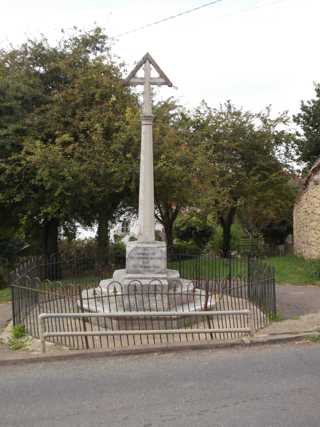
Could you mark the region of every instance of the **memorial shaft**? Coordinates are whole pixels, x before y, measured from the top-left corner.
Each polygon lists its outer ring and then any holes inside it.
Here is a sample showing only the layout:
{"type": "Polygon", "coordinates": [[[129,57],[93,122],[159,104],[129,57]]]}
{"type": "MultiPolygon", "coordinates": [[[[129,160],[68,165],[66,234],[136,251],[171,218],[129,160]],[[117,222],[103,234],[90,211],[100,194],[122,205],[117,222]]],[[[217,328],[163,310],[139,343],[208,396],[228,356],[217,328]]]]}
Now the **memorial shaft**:
{"type": "Polygon", "coordinates": [[[155,241],[155,226],[154,203],[154,180],[153,157],[153,132],[152,128],[153,124],[152,105],[152,85],[166,85],[172,88],[172,83],[154,60],[148,52],[136,65],[125,80],[126,84],[131,85],[144,85],[142,113],[141,116],[141,145],[140,168],[139,195],[139,213],[138,211],[139,224],[138,243],[144,242],[149,243],[155,241]],[[151,77],[151,66],[158,73],[158,77],[151,77]],[[137,73],[143,66],[144,77],[139,77],[137,73]]]}
{"type": "Polygon", "coordinates": [[[151,82],[151,69],[149,61],[147,60],[144,65],[144,93],[143,106],[141,120],[141,146],[139,196],[139,227],[140,227],[138,239],[139,241],[150,242],[155,240],[154,198],[154,183],[153,160],[153,126],[152,105],[151,82]]]}

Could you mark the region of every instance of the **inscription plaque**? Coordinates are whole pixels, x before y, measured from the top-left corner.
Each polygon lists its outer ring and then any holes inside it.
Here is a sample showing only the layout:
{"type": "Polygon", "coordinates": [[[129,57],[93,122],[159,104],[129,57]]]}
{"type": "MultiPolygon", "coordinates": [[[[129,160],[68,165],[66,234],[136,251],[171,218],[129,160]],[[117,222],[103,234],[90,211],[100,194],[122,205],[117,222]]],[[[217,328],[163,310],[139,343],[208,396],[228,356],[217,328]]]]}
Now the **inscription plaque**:
{"type": "Polygon", "coordinates": [[[126,265],[126,269],[127,273],[136,274],[148,274],[152,273],[157,274],[166,274],[166,247],[163,245],[159,245],[151,244],[149,245],[137,244],[133,248],[127,247],[126,265]]]}

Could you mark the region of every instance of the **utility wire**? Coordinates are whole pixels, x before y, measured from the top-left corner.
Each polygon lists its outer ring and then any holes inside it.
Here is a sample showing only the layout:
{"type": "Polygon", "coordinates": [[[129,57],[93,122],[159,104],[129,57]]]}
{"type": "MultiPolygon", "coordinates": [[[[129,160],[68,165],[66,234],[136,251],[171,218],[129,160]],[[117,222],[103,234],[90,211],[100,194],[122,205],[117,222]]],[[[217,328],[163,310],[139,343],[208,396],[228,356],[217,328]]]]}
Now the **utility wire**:
{"type": "Polygon", "coordinates": [[[110,38],[114,39],[145,29],[150,27],[182,16],[204,8],[205,8],[221,2],[224,0],[216,0],[209,2],[199,6],[179,13],[153,22],[139,27],[135,28],[112,37],[110,38]]]}

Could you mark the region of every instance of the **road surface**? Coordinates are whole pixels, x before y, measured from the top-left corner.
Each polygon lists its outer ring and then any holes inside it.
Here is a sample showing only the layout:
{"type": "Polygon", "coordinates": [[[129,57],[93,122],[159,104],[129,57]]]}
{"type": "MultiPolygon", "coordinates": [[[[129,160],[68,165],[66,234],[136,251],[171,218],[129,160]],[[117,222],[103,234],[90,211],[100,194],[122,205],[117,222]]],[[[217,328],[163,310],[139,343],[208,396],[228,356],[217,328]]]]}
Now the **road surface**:
{"type": "Polygon", "coordinates": [[[18,366],[0,366],[0,427],[93,427],[97,426],[118,427],[132,426],[147,427],[167,426],[182,427],[209,426],[240,427],[261,426],[320,427],[320,344],[299,344],[229,350],[202,351],[112,358],[29,364],[18,366]]]}

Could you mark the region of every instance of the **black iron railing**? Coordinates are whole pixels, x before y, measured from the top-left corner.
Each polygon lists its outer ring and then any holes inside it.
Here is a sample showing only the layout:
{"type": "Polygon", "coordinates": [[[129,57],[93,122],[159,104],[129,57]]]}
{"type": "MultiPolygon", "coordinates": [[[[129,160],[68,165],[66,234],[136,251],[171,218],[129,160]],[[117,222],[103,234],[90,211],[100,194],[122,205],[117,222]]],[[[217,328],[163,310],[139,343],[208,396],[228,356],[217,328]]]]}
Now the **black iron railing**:
{"type": "Polygon", "coordinates": [[[258,259],[250,258],[222,258],[205,254],[179,254],[170,252],[168,259],[168,268],[178,270],[183,281],[162,282],[158,280],[143,284],[136,280],[125,286],[113,281],[106,283],[100,281],[112,277],[112,269],[124,267],[124,258],[114,260],[111,266],[102,266],[93,258],[88,258],[63,260],[55,258],[49,260],[35,259],[18,267],[11,277],[13,320],[15,324],[23,324],[31,336],[40,337],[39,324],[39,314],[44,313],[88,313],[92,312],[123,313],[121,320],[84,317],[74,318],[47,318],[46,330],[54,332],[69,332],[75,336],[52,336],[48,339],[58,344],[73,348],[114,348],[138,345],[159,344],[174,342],[235,339],[245,335],[240,330],[245,328],[246,319],[240,312],[250,311],[254,328],[259,329],[267,325],[276,312],[275,278],[274,269],[258,259]],[[239,312],[238,315],[224,315],[197,317],[183,316],[183,313],[196,311],[239,312]],[[92,334],[96,331],[118,331],[119,327],[123,331],[137,330],[136,335],[94,336],[86,336],[85,332],[92,334]],[[171,312],[176,314],[165,318],[154,316],[148,319],[147,312],[171,312]],[[145,318],[125,318],[125,312],[146,312],[145,318]],[[139,334],[139,330],[163,330],[157,334],[139,334]],[[179,329],[183,330],[190,329],[190,333],[180,333],[175,330],[179,329]],[[168,330],[176,331],[170,334],[168,330]]]}

